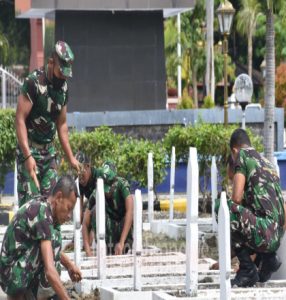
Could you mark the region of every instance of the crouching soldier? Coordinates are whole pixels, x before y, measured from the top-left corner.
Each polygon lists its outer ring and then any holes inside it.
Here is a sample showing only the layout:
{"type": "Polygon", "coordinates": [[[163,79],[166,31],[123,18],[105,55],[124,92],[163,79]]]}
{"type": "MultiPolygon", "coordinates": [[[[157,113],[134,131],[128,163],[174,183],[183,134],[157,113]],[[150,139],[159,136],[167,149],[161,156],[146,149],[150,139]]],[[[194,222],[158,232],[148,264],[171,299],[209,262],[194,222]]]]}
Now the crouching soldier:
{"type": "Polygon", "coordinates": [[[238,129],[233,132],[230,141],[230,147],[231,153],[234,163],[234,171],[232,197],[228,202],[230,212],[231,228],[231,236],[232,248],[239,261],[240,265],[239,269],[235,277],[232,281],[232,286],[245,287],[254,285],[257,281],[264,282],[270,279],[273,272],[277,271],[281,263],[275,252],[279,247],[281,239],[284,233],[284,203],[278,176],[276,171],[272,164],[258,153],[251,145],[249,138],[246,132],[242,129],[238,129]],[[256,253],[257,258],[255,262],[251,259],[250,255],[256,253]]]}
{"type": "Polygon", "coordinates": [[[67,269],[72,281],[77,281],[81,280],[81,274],[79,269],[72,263],[68,257],[61,252],[61,236],[60,225],[69,220],[76,202],[77,194],[77,189],[74,180],[69,176],[62,176],[56,184],[51,195],[46,200],[41,197],[30,200],[20,208],[7,228],[3,241],[0,260],[0,285],[10,300],[15,299],[19,300],[24,299],[48,299],[56,294],[61,299],[69,299],[68,295],[60,279],[60,263],[67,269]]]}
{"type": "MultiPolygon", "coordinates": [[[[129,249],[131,249],[133,241],[132,233],[133,215],[133,198],[130,192],[130,188],[128,182],[123,178],[118,176],[114,165],[109,162],[105,162],[102,167],[97,169],[97,176],[103,179],[104,183],[106,228],[106,241],[108,254],[112,254],[119,255],[127,253],[129,249]]],[[[92,255],[90,245],[89,232],[92,228],[96,237],[96,190],[95,188],[91,196],[90,195],[88,206],[84,213],[84,218],[82,226],[84,248],[88,257],[92,255]]]]}

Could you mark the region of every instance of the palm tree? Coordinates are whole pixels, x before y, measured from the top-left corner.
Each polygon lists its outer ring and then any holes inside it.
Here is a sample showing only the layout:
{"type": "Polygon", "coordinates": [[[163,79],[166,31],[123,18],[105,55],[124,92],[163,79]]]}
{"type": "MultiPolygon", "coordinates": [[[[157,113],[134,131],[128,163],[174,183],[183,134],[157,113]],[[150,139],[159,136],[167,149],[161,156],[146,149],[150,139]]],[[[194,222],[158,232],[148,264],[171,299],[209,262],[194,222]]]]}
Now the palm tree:
{"type": "Polygon", "coordinates": [[[285,5],[284,0],[276,0],[275,2],[272,0],[263,0],[263,7],[266,14],[266,69],[265,88],[266,92],[265,101],[264,129],[264,153],[266,158],[273,162],[274,160],[274,119],[275,97],[275,42],[274,19],[274,3],[277,10],[283,5],[285,5]]]}
{"type": "Polygon", "coordinates": [[[261,10],[261,4],[256,0],[242,0],[242,9],[238,12],[237,17],[237,29],[242,35],[246,35],[247,36],[248,44],[248,74],[252,79],[252,67],[253,45],[253,38],[255,31],[257,23],[258,18],[262,15],[261,10]]]}
{"type": "Polygon", "coordinates": [[[206,0],[206,22],[207,26],[206,47],[206,61],[207,59],[206,66],[206,90],[208,96],[209,94],[214,102],[215,96],[215,85],[214,64],[214,47],[213,45],[214,41],[213,37],[214,27],[214,0],[206,0]]]}

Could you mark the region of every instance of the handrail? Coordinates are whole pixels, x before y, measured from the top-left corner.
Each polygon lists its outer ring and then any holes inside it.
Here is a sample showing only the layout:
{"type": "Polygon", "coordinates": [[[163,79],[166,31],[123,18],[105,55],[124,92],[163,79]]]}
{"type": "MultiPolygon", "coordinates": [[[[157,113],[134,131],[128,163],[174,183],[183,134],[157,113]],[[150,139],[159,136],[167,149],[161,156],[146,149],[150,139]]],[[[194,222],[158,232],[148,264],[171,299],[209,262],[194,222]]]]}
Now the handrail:
{"type": "Polygon", "coordinates": [[[2,67],[1,65],[0,67],[0,72],[3,72],[11,78],[17,83],[20,85],[24,84],[23,83],[23,81],[22,81],[9,72],[7,69],[2,67]]]}

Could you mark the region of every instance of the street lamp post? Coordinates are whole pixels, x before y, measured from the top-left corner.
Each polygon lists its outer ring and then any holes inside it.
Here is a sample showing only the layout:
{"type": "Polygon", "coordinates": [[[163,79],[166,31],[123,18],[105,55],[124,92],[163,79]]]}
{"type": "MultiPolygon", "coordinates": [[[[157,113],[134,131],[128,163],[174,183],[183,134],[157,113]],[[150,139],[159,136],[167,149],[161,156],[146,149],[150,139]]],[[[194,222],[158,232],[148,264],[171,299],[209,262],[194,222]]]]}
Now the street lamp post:
{"type": "Polygon", "coordinates": [[[245,114],[246,106],[251,102],[251,98],[253,94],[253,86],[252,79],[246,74],[240,74],[236,79],[234,85],[234,90],[235,96],[240,105],[242,109],[242,129],[246,130],[245,129],[245,114]]]}
{"type": "Polygon", "coordinates": [[[228,92],[227,88],[228,84],[227,75],[227,65],[228,43],[228,37],[230,33],[232,23],[234,14],[235,14],[235,10],[232,5],[229,1],[225,0],[225,1],[221,3],[217,10],[217,12],[220,28],[221,34],[222,34],[224,38],[223,43],[224,65],[224,125],[227,126],[228,122],[228,92]]]}

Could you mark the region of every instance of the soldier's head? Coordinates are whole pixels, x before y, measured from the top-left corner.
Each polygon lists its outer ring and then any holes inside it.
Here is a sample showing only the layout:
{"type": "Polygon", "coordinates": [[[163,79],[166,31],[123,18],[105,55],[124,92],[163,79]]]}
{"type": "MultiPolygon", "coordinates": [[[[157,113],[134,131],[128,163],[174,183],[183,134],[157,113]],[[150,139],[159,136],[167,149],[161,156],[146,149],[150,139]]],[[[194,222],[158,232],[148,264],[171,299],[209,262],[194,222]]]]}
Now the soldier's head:
{"type": "Polygon", "coordinates": [[[79,181],[80,185],[85,186],[83,187],[87,186],[88,183],[91,177],[91,169],[90,160],[83,152],[79,151],[80,152],[77,152],[76,156],[75,156],[78,161],[80,164],[79,181]]]}
{"type": "Polygon", "coordinates": [[[58,41],[55,45],[54,49],[48,61],[48,73],[49,79],[55,89],[58,89],[62,87],[68,77],[72,77],[72,64],[74,60],[74,55],[71,49],[67,43],[63,41],[58,41]]]}
{"type": "Polygon", "coordinates": [[[57,224],[62,224],[71,219],[73,209],[75,205],[78,194],[77,188],[74,180],[71,175],[67,175],[60,177],[55,186],[52,193],[51,200],[52,209],[54,218],[57,224]]]}
{"type": "Polygon", "coordinates": [[[251,143],[248,135],[246,131],[242,129],[238,128],[240,129],[236,129],[232,134],[230,140],[230,147],[232,158],[235,161],[241,148],[251,147],[251,143]]]}

